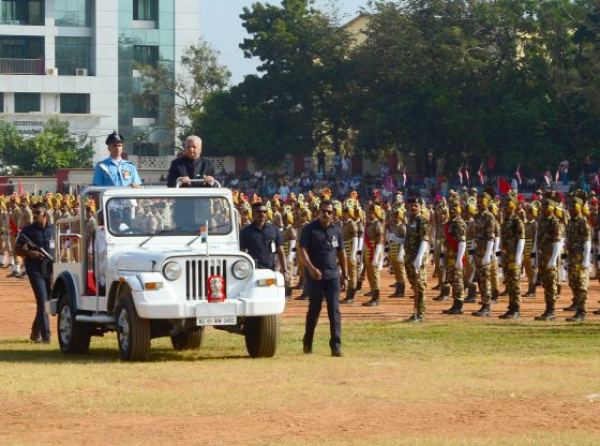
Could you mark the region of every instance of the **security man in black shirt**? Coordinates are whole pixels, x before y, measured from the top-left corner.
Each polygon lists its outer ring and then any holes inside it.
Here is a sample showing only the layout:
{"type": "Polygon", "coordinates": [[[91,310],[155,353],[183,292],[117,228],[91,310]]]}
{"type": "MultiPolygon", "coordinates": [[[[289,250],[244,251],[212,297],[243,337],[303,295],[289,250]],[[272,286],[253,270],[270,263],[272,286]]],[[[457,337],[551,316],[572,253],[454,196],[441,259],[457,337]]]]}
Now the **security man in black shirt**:
{"type": "Polygon", "coordinates": [[[50,296],[51,288],[52,264],[55,250],[54,227],[50,222],[47,206],[42,202],[34,206],[33,215],[34,222],[23,229],[17,239],[15,245],[15,252],[25,258],[25,268],[36,299],[37,311],[32,327],[30,338],[34,343],[50,343],[50,331],[49,318],[45,306],[50,296]]]}
{"type": "Polygon", "coordinates": [[[326,300],[330,327],[330,346],[332,356],[342,357],[341,340],[341,315],[339,305],[340,287],[343,292],[346,288],[347,274],[346,259],[343,247],[343,239],[341,227],[333,224],[334,207],[332,201],[327,199],[320,202],[318,219],[309,224],[303,229],[300,240],[299,254],[306,269],[305,277],[308,282],[309,296],[309,307],[306,319],[306,326],[303,341],[303,350],[306,355],[312,353],[312,348],[314,333],[322,306],[323,296],[326,300]]]}
{"type": "Polygon", "coordinates": [[[249,225],[245,226],[240,232],[240,247],[241,251],[247,252],[255,261],[257,268],[275,270],[275,254],[277,254],[279,263],[279,270],[285,276],[287,273],[285,253],[283,247],[283,241],[281,233],[276,227],[267,221],[267,208],[265,203],[259,202],[252,205],[253,222],[249,225]]]}

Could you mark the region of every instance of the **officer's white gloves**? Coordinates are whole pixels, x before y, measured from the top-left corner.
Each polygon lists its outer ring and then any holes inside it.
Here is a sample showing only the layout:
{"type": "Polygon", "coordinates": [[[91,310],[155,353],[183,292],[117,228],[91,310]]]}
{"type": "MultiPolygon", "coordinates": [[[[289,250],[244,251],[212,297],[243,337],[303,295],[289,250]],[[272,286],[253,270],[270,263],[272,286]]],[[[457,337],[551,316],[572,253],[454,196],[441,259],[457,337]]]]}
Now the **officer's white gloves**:
{"type": "Polygon", "coordinates": [[[358,237],[353,237],[352,240],[351,251],[350,256],[350,260],[354,262],[357,260],[357,255],[359,243],[359,241],[358,237]]]}
{"type": "Polygon", "coordinates": [[[457,268],[462,268],[463,266],[463,259],[465,254],[466,248],[466,243],[465,241],[461,241],[458,245],[456,264],[455,264],[457,268]]]}
{"type": "Polygon", "coordinates": [[[525,239],[519,239],[517,243],[514,262],[517,267],[519,267],[522,265],[524,248],[525,246],[525,239]]]}
{"type": "Polygon", "coordinates": [[[290,240],[289,251],[288,255],[286,260],[288,265],[292,265],[295,253],[294,250],[296,247],[296,240],[290,240]]]}
{"type": "Polygon", "coordinates": [[[550,259],[547,264],[547,268],[553,268],[557,266],[557,261],[560,254],[562,250],[562,244],[563,244],[562,240],[558,241],[553,244],[553,251],[550,259]]]}
{"type": "Polygon", "coordinates": [[[421,242],[418,253],[413,263],[413,268],[418,269],[422,266],[423,260],[423,258],[425,254],[428,250],[429,249],[429,245],[427,241],[421,241],[421,242]]]}
{"type": "Polygon", "coordinates": [[[486,245],[486,249],[484,255],[482,259],[482,265],[485,266],[489,265],[491,262],[491,255],[492,255],[495,242],[494,240],[489,240],[486,245]]]}
{"type": "Polygon", "coordinates": [[[584,243],[584,247],[583,258],[581,266],[584,268],[586,268],[590,267],[591,248],[592,244],[590,240],[589,240],[584,243]]]}

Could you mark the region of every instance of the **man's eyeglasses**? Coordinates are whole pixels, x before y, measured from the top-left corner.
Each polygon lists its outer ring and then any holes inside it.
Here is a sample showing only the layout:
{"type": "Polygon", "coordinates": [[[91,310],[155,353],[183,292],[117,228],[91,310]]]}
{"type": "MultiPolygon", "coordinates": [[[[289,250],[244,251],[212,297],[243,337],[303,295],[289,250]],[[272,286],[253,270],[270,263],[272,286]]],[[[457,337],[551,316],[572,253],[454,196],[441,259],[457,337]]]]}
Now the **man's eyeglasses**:
{"type": "Polygon", "coordinates": [[[333,211],[331,210],[327,210],[321,209],[320,212],[325,214],[329,215],[333,214],[333,211]]]}

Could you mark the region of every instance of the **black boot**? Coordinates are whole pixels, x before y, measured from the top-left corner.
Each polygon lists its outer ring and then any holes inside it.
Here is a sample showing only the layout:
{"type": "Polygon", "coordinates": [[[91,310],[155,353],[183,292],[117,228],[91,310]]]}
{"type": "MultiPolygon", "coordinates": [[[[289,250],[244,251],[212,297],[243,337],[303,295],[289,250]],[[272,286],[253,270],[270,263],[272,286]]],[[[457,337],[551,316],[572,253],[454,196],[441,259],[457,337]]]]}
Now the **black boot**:
{"type": "Polygon", "coordinates": [[[401,283],[396,283],[396,285],[395,292],[389,297],[392,298],[399,298],[404,297],[404,287],[405,285],[401,283]]]}
{"type": "Polygon", "coordinates": [[[372,295],[372,297],[370,301],[366,302],[363,303],[362,306],[369,307],[379,306],[379,290],[373,290],[372,295]]]}
{"type": "Polygon", "coordinates": [[[518,309],[512,306],[509,306],[508,311],[505,313],[499,316],[500,319],[516,319],[520,317],[520,313],[518,309]]]}
{"type": "Polygon", "coordinates": [[[372,297],[373,293],[374,292],[370,291],[363,294],[365,295],[363,296],[368,297],[372,297]]]}
{"type": "Polygon", "coordinates": [[[424,322],[424,318],[421,316],[413,314],[408,318],[404,320],[404,322],[411,323],[413,323],[424,322]]]}
{"type": "Polygon", "coordinates": [[[563,308],[563,311],[568,312],[574,312],[578,311],[578,306],[573,302],[569,307],[563,308]]]}
{"type": "Polygon", "coordinates": [[[491,316],[490,304],[482,304],[482,306],[479,310],[472,313],[473,316],[480,317],[487,317],[491,316]]]}
{"type": "Polygon", "coordinates": [[[362,289],[363,279],[361,278],[359,278],[357,282],[357,286],[356,291],[360,291],[362,289]]]}
{"type": "Polygon", "coordinates": [[[456,299],[453,303],[452,307],[448,309],[442,311],[442,313],[447,314],[463,314],[463,301],[456,299]]]}
{"type": "Polygon", "coordinates": [[[546,304],[546,308],[545,312],[541,315],[534,318],[534,320],[539,321],[554,321],[555,319],[555,311],[554,304],[546,304]]]}
{"type": "Polygon", "coordinates": [[[585,312],[581,310],[577,310],[576,314],[573,316],[566,319],[566,321],[571,322],[584,322],[586,319],[586,314],[585,312]]]}
{"type": "Polygon", "coordinates": [[[464,299],[464,303],[475,303],[476,301],[476,285],[474,284],[469,284],[468,287],[468,294],[466,298],[464,299]]]}
{"type": "Polygon", "coordinates": [[[449,288],[450,287],[445,284],[443,284],[440,290],[440,294],[436,297],[433,298],[433,300],[438,301],[446,301],[450,299],[449,292],[449,288]]]}
{"type": "Polygon", "coordinates": [[[348,288],[347,292],[346,293],[346,297],[339,303],[344,304],[350,304],[354,302],[354,297],[356,292],[354,288],[348,288]]]}

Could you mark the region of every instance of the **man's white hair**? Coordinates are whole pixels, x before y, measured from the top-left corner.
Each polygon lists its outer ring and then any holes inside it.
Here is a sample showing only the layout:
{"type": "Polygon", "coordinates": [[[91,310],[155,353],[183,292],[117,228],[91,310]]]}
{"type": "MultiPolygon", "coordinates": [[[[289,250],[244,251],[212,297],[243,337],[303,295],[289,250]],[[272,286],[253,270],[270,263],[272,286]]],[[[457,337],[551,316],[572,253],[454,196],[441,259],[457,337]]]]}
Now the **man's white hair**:
{"type": "Polygon", "coordinates": [[[189,141],[198,142],[201,148],[202,146],[202,139],[199,137],[195,135],[191,135],[187,137],[185,141],[186,144],[186,146],[189,141]]]}

